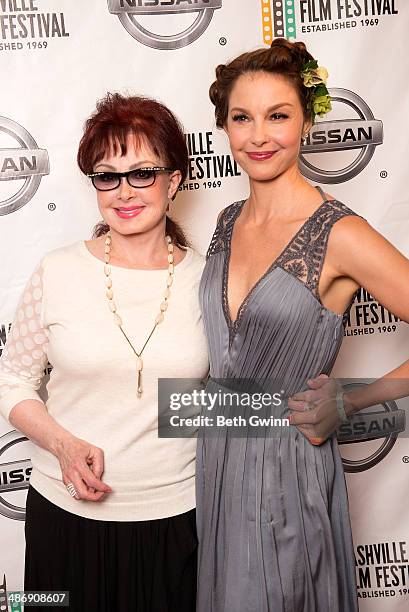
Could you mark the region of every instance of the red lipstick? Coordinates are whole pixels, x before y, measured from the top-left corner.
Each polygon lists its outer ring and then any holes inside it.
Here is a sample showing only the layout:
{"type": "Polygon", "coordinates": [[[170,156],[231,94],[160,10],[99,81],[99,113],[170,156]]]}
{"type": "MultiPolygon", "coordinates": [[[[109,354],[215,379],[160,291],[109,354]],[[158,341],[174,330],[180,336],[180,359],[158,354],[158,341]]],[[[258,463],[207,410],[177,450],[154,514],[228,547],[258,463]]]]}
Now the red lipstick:
{"type": "Polygon", "coordinates": [[[123,219],[128,219],[133,218],[138,215],[143,211],[144,207],[137,207],[133,206],[135,207],[124,207],[116,208],[115,211],[118,216],[123,219]]]}

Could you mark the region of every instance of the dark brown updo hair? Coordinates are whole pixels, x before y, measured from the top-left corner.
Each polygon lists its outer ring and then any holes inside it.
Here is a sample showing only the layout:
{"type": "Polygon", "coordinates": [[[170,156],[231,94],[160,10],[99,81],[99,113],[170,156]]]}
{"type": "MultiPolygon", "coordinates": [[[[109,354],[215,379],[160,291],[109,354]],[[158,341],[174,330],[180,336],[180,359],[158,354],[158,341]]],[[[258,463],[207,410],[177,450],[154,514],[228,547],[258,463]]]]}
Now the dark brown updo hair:
{"type": "MultiPolygon", "coordinates": [[[[181,124],[172,112],[166,106],[151,98],[140,96],[124,96],[118,93],[107,93],[105,97],[98,101],[94,112],[85,123],[84,132],[79,145],[77,160],[79,167],[85,175],[93,172],[95,164],[111,151],[115,154],[127,155],[127,138],[131,133],[134,137],[136,146],[142,142],[148,144],[157,155],[163,159],[167,167],[180,171],[182,176],[180,185],[185,181],[188,172],[189,156],[183,129],[181,124]]],[[[173,242],[182,247],[188,247],[189,243],[181,227],[166,215],[166,233],[171,236],[173,242]]],[[[93,238],[106,234],[109,230],[109,226],[105,222],[101,222],[94,229],[93,238]]]]}
{"type": "Polygon", "coordinates": [[[312,120],[311,100],[312,90],[304,86],[301,75],[302,68],[307,62],[315,58],[308,52],[303,42],[290,42],[283,38],[276,38],[270,48],[264,48],[244,53],[226,64],[218,65],[216,69],[216,80],[211,86],[209,92],[210,99],[215,107],[216,126],[221,128],[226,124],[230,94],[236,81],[242,75],[262,71],[274,74],[278,74],[288,79],[297,91],[303,109],[305,120],[312,120]]]}

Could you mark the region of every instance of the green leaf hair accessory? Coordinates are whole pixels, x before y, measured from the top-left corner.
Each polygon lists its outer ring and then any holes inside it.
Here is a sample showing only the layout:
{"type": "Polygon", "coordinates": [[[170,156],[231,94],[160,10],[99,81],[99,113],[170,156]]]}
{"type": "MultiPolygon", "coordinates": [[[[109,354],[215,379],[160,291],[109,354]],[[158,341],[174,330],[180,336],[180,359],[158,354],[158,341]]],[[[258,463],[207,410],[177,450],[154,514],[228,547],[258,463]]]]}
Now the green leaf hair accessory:
{"type": "Polygon", "coordinates": [[[319,66],[317,60],[310,60],[302,67],[301,74],[304,86],[311,89],[310,102],[310,108],[312,116],[312,120],[314,121],[317,114],[321,117],[330,112],[332,108],[330,95],[326,86],[328,77],[328,72],[325,67],[319,66]]]}

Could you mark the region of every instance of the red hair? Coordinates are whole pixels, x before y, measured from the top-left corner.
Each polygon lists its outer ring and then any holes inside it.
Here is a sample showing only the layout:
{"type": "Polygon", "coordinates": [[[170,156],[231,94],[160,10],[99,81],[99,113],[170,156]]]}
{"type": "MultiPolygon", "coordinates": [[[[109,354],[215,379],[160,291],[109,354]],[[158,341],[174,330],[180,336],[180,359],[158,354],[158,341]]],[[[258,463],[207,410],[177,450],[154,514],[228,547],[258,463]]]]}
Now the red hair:
{"type": "MultiPolygon", "coordinates": [[[[77,160],[79,167],[84,174],[93,173],[95,164],[99,161],[110,151],[114,154],[127,155],[127,139],[130,134],[134,136],[136,148],[141,141],[148,144],[157,156],[161,158],[167,167],[181,171],[181,184],[185,181],[188,171],[189,157],[184,132],[181,124],[172,112],[164,105],[153,99],[141,96],[124,96],[118,93],[107,93],[105,97],[98,101],[94,112],[87,120],[84,127],[84,132],[79,145],[77,160]]],[[[181,228],[167,216],[166,221],[166,232],[170,234],[173,240],[181,246],[187,246],[188,242],[181,228]]],[[[94,235],[99,236],[107,232],[109,228],[103,222],[95,228],[94,235]]]]}

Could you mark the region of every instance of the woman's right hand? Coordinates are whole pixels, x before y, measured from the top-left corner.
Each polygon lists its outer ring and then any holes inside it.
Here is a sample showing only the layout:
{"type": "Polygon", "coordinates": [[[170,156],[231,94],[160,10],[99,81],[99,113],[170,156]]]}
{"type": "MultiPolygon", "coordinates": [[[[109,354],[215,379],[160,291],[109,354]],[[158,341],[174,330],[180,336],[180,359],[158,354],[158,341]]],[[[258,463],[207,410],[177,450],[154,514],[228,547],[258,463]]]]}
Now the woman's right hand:
{"type": "Polygon", "coordinates": [[[71,483],[74,487],[76,492],[75,499],[81,499],[89,501],[99,501],[103,498],[105,494],[111,492],[111,488],[101,480],[104,469],[104,453],[101,449],[75,436],[69,435],[59,441],[55,454],[59,461],[61,468],[63,482],[66,486],[71,483]]]}

